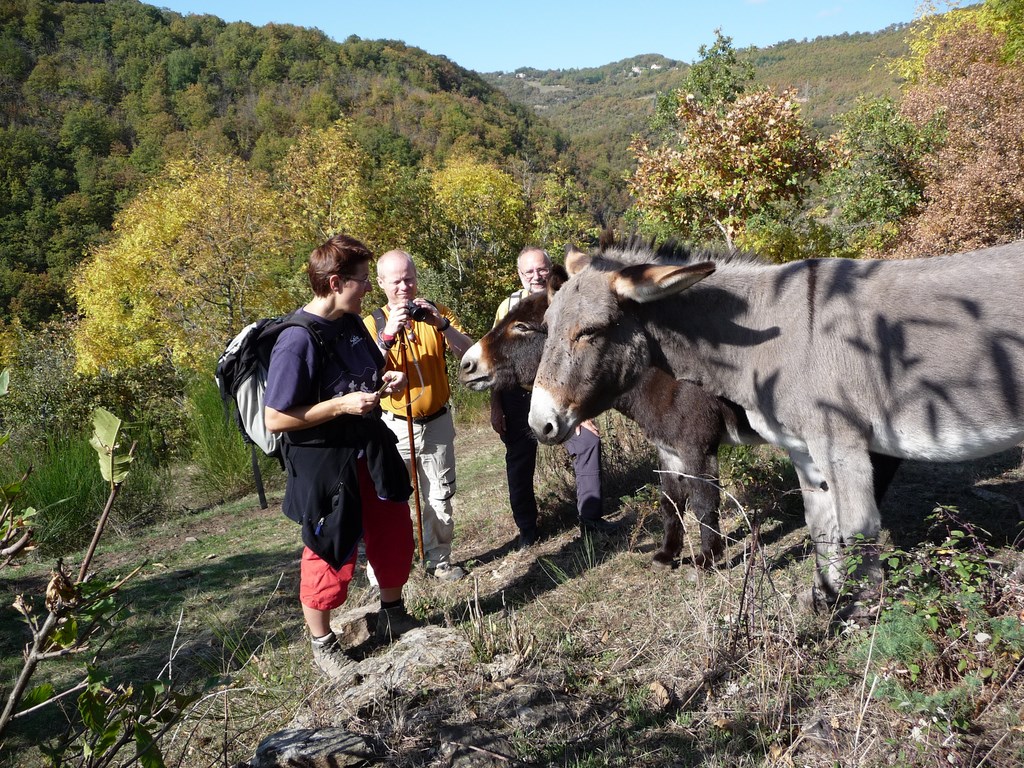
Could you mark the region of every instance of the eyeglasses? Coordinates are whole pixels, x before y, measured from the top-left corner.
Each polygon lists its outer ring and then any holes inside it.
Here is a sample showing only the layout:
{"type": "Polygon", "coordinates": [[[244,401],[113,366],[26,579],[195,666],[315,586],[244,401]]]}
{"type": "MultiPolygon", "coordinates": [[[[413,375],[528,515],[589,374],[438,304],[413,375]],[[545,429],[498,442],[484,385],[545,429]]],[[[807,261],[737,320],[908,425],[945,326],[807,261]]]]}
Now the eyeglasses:
{"type": "Polygon", "coordinates": [[[368,277],[363,278],[359,278],[354,276],[340,276],[344,279],[363,283],[368,286],[372,288],[372,280],[368,277]]]}
{"type": "Polygon", "coordinates": [[[531,278],[535,276],[540,277],[547,277],[550,273],[550,268],[544,267],[519,272],[524,277],[531,278]]]}

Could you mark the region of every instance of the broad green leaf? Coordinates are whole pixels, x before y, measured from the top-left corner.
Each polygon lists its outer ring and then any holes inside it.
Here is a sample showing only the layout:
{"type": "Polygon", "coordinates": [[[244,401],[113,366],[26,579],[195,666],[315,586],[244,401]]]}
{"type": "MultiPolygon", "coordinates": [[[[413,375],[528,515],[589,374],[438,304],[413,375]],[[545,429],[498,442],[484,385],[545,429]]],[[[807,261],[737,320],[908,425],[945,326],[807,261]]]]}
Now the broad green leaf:
{"type": "Polygon", "coordinates": [[[19,710],[25,710],[49,700],[55,695],[55,690],[53,684],[45,683],[31,689],[24,695],[19,703],[19,710]]]}
{"type": "Polygon", "coordinates": [[[78,697],[78,710],[81,715],[83,723],[90,731],[97,734],[102,733],[106,718],[106,713],[105,708],[98,695],[90,690],[88,690],[78,697]]]}
{"type": "Polygon", "coordinates": [[[10,368],[5,368],[0,374],[0,396],[5,396],[8,392],[10,380],[10,368]]]}
{"type": "Polygon", "coordinates": [[[166,768],[160,751],[153,736],[146,727],[140,724],[135,724],[135,737],[138,757],[141,765],[145,768],[166,768]]]}
{"type": "Polygon", "coordinates": [[[73,646],[78,638],[78,621],[72,618],[67,621],[54,631],[51,639],[54,643],[62,648],[67,648],[73,646]]]}
{"type": "Polygon", "coordinates": [[[101,474],[104,480],[114,485],[118,485],[123,482],[128,473],[128,468],[133,459],[118,443],[122,422],[119,418],[104,408],[97,408],[94,412],[93,417],[94,433],[89,442],[98,453],[101,474]]]}

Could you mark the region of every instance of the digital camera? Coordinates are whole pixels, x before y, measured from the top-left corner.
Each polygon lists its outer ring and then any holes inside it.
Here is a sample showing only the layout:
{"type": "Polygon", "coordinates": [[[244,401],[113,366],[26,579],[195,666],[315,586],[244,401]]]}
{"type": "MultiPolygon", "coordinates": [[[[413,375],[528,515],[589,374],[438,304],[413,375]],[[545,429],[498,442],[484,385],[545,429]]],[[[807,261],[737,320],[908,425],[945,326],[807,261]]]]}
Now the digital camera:
{"type": "Polygon", "coordinates": [[[407,308],[410,316],[415,322],[423,321],[429,314],[428,310],[412,301],[408,301],[407,308]]]}

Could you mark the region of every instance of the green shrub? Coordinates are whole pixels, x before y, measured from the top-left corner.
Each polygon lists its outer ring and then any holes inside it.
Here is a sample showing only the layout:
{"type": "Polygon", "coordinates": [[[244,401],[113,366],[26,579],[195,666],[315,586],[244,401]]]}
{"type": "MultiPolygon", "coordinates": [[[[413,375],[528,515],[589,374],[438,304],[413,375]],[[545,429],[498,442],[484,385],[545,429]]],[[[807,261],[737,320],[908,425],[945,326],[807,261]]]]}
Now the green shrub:
{"type": "Polygon", "coordinates": [[[802,514],[802,507],[795,470],[787,456],[779,449],[770,445],[740,446],[723,445],[719,452],[719,467],[722,486],[729,489],[744,507],[798,515],[802,514]]]}
{"type": "Polygon", "coordinates": [[[977,530],[958,518],[955,507],[938,507],[929,520],[940,535],[934,542],[928,540],[909,550],[892,550],[885,557],[887,572],[881,609],[873,634],[852,640],[851,655],[859,669],[867,666],[877,678],[876,696],[895,702],[902,708],[935,716],[944,728],[965,728],[984,687],[997,690],[1016,676],[1020,658],[1024,655],[1024,628],[1020,622],[1021,602],[1013,590],[1004,591],[1005,574],[991,568],[991,554],[977,530]]]}
{"type": "MultiPolygon", "coordinates": [[[[197,489],[217,500],[228,499],[254,491],[254,485],[250,447],[243,440],[232,411],[226,415],[216,382],[211,378],[197,381],[188,389],[186,405],[191,458],[198,470],[193,482],[197,489]]],[[[257,450],[264,481],[269,484],[282,481],[282,474],[278,462],[265,456],[257,450]]]]}
{"type": "Polygon", "coordinates": [[[53,322],[34,331],[19,328],[11,332],[13,343],[7,353],[11,358],[11,388],[8,396],[0,399],[0,431],[11,431],[12,453],[46,451],[46,436],[82,434],[91,430],[91,417],[94,410],[102,405],[130,425],[140,455],[146,455],[151,462],[162,463],[171,458],[185,430],[180,400],[184,385],[182,376],[168,362],[158,362],[136,371],[116,373],[106,372],[91,378],[75,373],[76,358],[72,341],[74,330],[73,320],[53,322]]]}

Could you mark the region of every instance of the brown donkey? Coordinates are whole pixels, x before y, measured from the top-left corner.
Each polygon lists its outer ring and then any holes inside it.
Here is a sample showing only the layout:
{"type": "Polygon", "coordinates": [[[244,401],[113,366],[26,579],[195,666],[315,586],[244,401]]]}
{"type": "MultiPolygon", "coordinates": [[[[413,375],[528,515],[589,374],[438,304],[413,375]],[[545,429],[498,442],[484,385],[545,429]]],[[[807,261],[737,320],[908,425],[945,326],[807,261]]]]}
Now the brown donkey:
{"type": "MultiPolygon", "coordinates": [[[[614,400],[614,408],[638,424],[646,439],[657,448],[662,470],[660,508],[664,532],[661,547],[652,557],[656,565],[670,567],[681,554],[683,543],[682,514],[687,502],[700,526],[701,552],[693,559],[697,567],[710,567],[723,550],[723,541],[719,531],[718,448],[720,441],[738,445],[765,442],[749,428],[743,411],[713,397],[695,385],[680,381],[652,366],[641,375],[635,387],[614,400]]],[[[549,305],[549,296],[568,278],[563,267],[554,264],[548,292],[529,294],[461,358],[460,381],[474,390],[532,387],[546,336],[544,314],[549,305]]]]}

